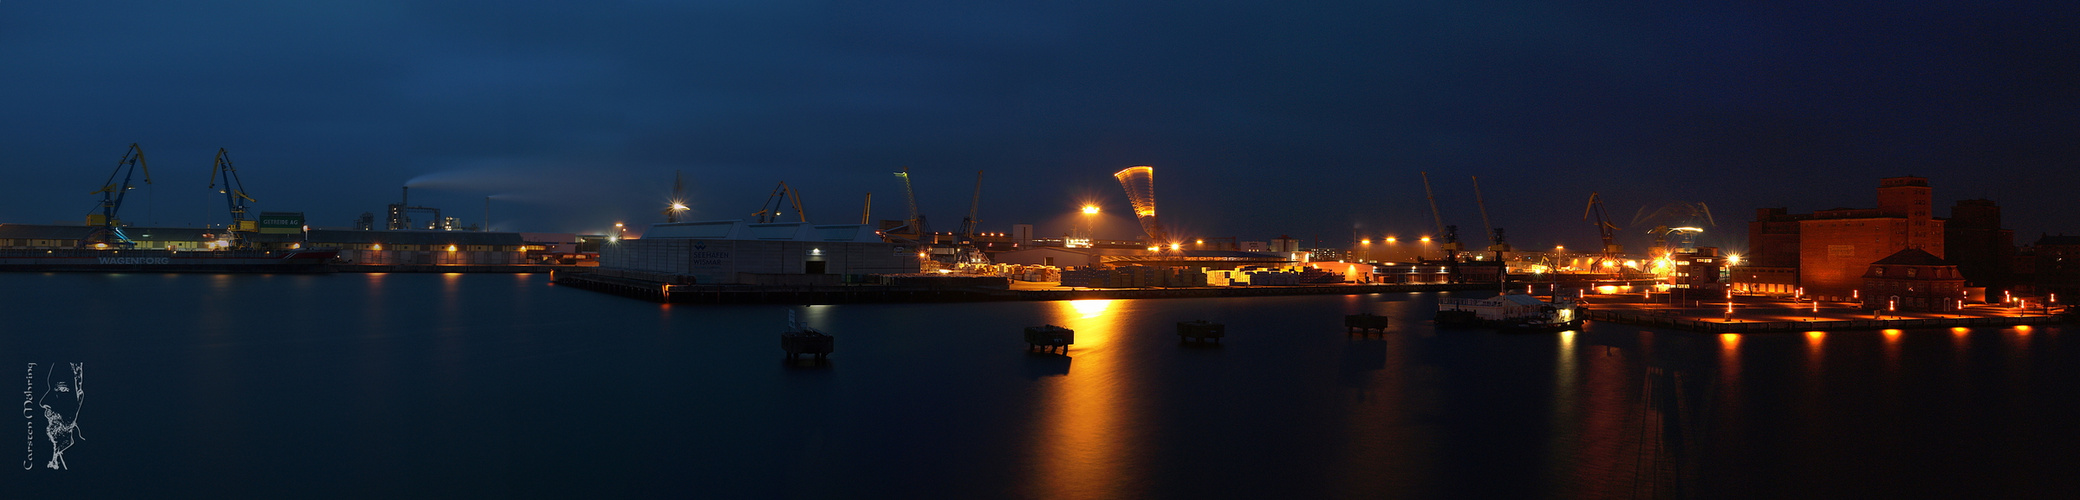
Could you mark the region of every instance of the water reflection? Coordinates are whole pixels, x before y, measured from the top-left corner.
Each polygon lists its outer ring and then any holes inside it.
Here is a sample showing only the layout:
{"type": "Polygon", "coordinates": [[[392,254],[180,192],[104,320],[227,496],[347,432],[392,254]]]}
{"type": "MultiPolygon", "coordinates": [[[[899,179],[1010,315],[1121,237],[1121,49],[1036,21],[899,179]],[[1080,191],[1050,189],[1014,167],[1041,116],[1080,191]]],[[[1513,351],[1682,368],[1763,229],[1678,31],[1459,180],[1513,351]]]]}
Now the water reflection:
{"type": "Polygon", "coordinates": [[[1115,300],[1077,300],[1057,302],[1047,322],[1074,330],[1076,339],[1066,354],[1075,360],[1074,374],[1040,379],[1040,403],[1045,413],[1036,422],[1036,442],[1031,448],[1040,453],[1028,483],[1028,496],[1060,498],[1123,498],[1139,496],[1127,489],[1137,481],[1132,477],[1136,460],[1128,453],[1139,437],[1133,434],[1124,394],[1132,383],[1131,372],[1115,363],[1120,346],[1114,344],[1121,324],[1130,322],[1121,314],[1109,312],[1115,300]]]}
{"type": "MultiPolygon", "coordinates": [[[[1093,319],[1098,318],[1106,312],[1115,300],[1109,299],[1087,299],[1066,301],[1080,319],[1093,319]]],[[[1057,320],[1066,324],[1068,320],[1057,320]]],[[[1081,336],[1077,340],[1082,341],[1081,336]]]]}
{"type": "Polygon", "coordinates": [[[1885,329],[1881,331],[1884,338],[1884,348],[1885,366],[1887,374],[1896,374],[1900,366],[1901,342],[1903,331],[1898,329],[1885,329]]]}
{"type": "Polygon", "coordinates": [[[1741,368],[1741,358],[1739,348],[1742,338],[1741,334],[1720,334],[1720,341],[1721,347],[1719,351],[1720,389],[1726,397],[1721,403],[1732,408],[1733,397],[1739,392],[1739,380],[1741,368]]]}

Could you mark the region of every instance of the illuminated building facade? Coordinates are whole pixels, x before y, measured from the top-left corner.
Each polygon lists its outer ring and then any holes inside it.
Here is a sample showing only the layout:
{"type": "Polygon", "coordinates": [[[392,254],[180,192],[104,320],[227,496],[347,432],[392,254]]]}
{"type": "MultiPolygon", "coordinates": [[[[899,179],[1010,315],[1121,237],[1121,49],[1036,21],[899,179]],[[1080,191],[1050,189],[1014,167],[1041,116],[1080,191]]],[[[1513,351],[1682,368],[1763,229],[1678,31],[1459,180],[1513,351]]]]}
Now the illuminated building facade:
{"type": "Polygon", "coordinates": [[[1921,249],[1907,248],[1872,263],[1862,277],[1861,298],[1865,308],[1898,311],[1947,312],[1958,310],[1964,295],[1965,280],[1959,272],[1958,267],[1921,249]]]}
{"type": "Polygon", "coordinates": [[[1871,264],[1907,248],[1919,249],[1941,259],[1945,249],[1945,220],[1931,217],[1931,189],[1924,177],[1893,177],[1880,180],[1877,209],[1836,208],[1807,214],[1791,214],[1781,208],[1759,209],[1757,220],[1750,223],[1751,250],[1746,259],[1748,265],[1732,274],[1746,289],[1781,293],[1783,288],[1802,287],[1806,295],[1843,301],[1854,296],[1871,264]]]}

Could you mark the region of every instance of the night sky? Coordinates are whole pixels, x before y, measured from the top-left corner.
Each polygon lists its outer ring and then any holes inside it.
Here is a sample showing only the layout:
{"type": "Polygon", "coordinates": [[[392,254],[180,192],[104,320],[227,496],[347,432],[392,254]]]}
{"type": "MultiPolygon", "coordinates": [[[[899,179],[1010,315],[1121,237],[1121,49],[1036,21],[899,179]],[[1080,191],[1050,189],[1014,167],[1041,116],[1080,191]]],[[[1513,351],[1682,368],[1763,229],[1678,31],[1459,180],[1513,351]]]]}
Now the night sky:
{"type": "Polygon", "coordinates": [[[1720,225],[1702,242],[1741,247],[1755,207],[1872,207],[1879,176],[1929,176],[1940,217],[1956,199],[1996,199],[2023,243],[2043,232],[2080,233],[2072,195],[2080,129],[2080,2],[1488,2],[799,2],[760,0],[741,2],[0,2],[0,223],[77,223],[96,206],[96,190],[132,141],[146,148],[155,184],[132,192],[123,218],[141,225],[222,224],[229,218],[206,177],[216,148],[228,148],[259,211],[305,211],[315,226],[343,226],[398,199],[398,186],[413,185],[413,201],[477,223],[488,195],[496,230],[602,232],[614,222],[658,223],[676,171],[686,175],[693,220],[746,218],[782,179],[802,191],[815,223],[857,223],[864,193],[874,192],[874,219],[903,218],[896,169],[909,166],[934,229],[951,230],[966,213],[977,170],[986,170],[980,217],[987,232],[1035,222],[1043,235],[1059,235],[1083,198],[1108,208],[1104,237],[1136,236],[1114,170],[1152,164],[1165,222],[1188,235],[1264,240],[1283,234],[1342,247],[1353,234],[1414,236],[1433,232],[1418,172],[1429,171],[1446,220],[1477,240],[1481,224],[1469,176],[1480,175],[1491,217],[1520,248],[1594,248],[1596,230],[1580,216],[1590,192],[1600,191],[1635,251],[1646,242],[1634,214],[1680,201],[1709,204],[1720,225]]]}

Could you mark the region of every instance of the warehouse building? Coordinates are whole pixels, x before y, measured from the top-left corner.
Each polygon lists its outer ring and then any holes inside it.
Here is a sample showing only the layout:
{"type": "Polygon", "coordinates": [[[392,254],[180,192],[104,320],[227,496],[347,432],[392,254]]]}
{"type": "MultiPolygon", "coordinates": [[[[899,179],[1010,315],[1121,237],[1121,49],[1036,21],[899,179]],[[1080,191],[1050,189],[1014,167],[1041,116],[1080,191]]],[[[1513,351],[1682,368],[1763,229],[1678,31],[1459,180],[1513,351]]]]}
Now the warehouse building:
{"type": "MultiPolygon", "coordinates": [[[[526,243],[518,233],[451,231],[375,231],[328,229],[304,229],[299,225],[292,231],[245,233],[241,236],[253,250],[337,249],[342,263],[380,265],[506,265],[527,264],[526,252],[546,247],[526,243]]],[[[125,229],[138,249],[185,251],[227,250],[230,242],[224,228],[186,228],[130,227],[125,229]]],[[[0,224],[0,249],[33,249],[44,250],[85,248],[94,227],[79,226],[0,224]]]]}
{"type": "Polygon", "coordinates": [[[883,242],[870,225],[818,225],[807,223],[754,223],[738,220],[654,224],[638,239],[617,239],[600,246],[600,266],[602,273],[634,272],[671,282],[701,284],[835,284],[859,280],[863,275],[918,273],[922,257],[915,246],[883,242]]]}

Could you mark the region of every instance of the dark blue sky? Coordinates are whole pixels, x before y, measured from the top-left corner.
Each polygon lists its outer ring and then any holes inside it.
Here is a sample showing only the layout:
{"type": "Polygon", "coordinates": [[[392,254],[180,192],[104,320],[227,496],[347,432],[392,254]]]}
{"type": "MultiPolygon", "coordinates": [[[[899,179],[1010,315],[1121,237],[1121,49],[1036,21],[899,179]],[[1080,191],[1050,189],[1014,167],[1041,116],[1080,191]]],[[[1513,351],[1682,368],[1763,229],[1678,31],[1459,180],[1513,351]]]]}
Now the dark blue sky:
{"type": "Polygon", "coordinates": [[[1430,171],[1446,219],[1476,239],[1481,225],[1468,176],[1480,174],[1492,217],[1519,247],[1594,247],[1595,229],[1579,217],[1590,191],[1601,191],[1635,248],[1644,241],[1630,219],[1639,208],[1704,201],[1737,247],[1755,207],[1872,206],[1879,176],[1930,176],[1941,216],[1957,198],[1996,199],[2025,242],[2040,232],[2080,232],[2070,187],[2080,175],[2080,7],[2074,2],[1402,2],[1288,3],[1063,1],[999,7],[983,2],[757,2],[737,2],[191,2],[0,2],[0,173],[0,222],[80,221],[96,204],[92,192],[132,141],[146,147],[156,184],[134,192],[125,219],[167,225],[223,223],[222,198],[205,188],[214,149],[228,147],[259,210],[306,211],[316,225],[341,226],[396,199],[399,185],[414,184],[413,200],[477,222],[488,195],[496,228],[570,232],[657,221],[675,170],[686,173],[695,219],[744,218],[781,179],[803,191],[816,222],[857,222],[864,193],[875,193],[875,218],[902,218],[896,168],[914,171],[921,209],[947,230],[965,215],[976,170],[987,170],[981,216],[988,231],[1027,221],[1058,234],[1080,197],[1104,201],[1113,237],[1135,234],[1112,171],[1154,164],[1163,217],[1189,234],[1265,239],[1284,233],[1341,245],[1352,233],[1422,235],[1433,225],[1417,172],[1430,171]]]}

